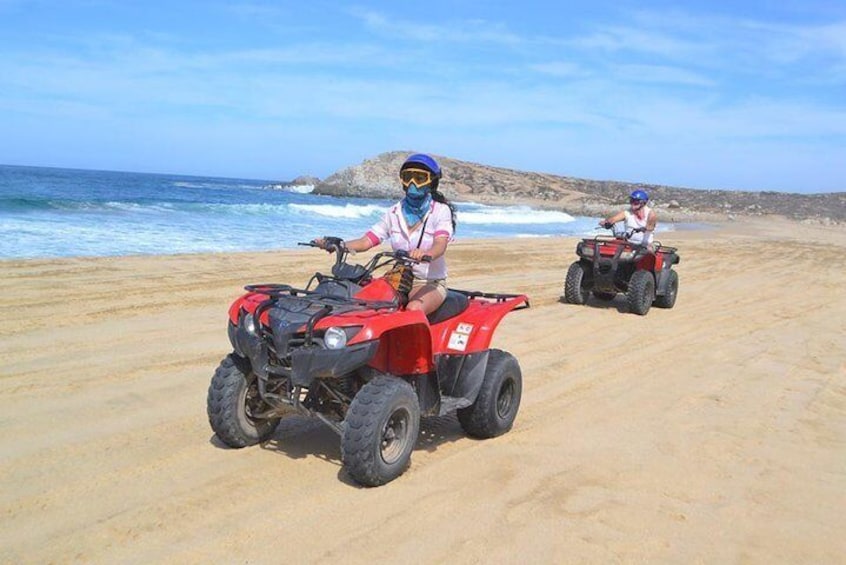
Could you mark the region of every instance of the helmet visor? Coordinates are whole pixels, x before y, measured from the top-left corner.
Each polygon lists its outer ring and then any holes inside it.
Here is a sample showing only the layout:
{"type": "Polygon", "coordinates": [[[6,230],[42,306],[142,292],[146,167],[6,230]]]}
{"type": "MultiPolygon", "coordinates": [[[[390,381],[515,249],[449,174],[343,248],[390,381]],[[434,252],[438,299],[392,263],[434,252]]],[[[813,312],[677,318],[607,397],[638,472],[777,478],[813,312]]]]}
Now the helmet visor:
{"type": "Polygon", "coordinates": [[[432,182],[432,173],[427,170],[415,168],[408,168],[400,170],[400,179],[404,188],[408,188],[410,184],[414,183],[417,187],[422,187],[432,182]]]}

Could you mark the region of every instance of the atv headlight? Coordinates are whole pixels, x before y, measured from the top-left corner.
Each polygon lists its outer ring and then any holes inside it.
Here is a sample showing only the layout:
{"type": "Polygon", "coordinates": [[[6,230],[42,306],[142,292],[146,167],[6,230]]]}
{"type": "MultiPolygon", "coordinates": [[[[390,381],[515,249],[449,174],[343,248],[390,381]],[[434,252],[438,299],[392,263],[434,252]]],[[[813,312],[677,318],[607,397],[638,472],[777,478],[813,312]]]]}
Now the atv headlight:
{"type": "Polygon", "coordinates": [[[625,251],[620,254],[620,260],[625,261],[629,261],[633,259],[635,255],[635,251],[625,251]]]}
{"type": "Polygon", "coordinates": [[[243,326],[246,332],[251,335],[256,335],[256,321],[254,315],[248,312],[245,312],[242,321],[243,326]]]}
{"type": "Polygon", "coordinates": [[[587,245],[580,243],[577,248],[577,254],[583,257],[593,257],[594,253],[594,245],[587,245]]]}
{"type": "Polygon", "coordinates": [[[329,349],[340,349],[346,346],[347,340],[347,335],[343,328],[331,327],[326,330],[324,337],[324,344],[329,349]]]}
{"type": "Polygon", "coordinates": [[[346,346],[347,343],[361,331],[362,326],[333,327],[327,329],[323,335],[324,346],[329,349],[340,349],[346,346]]]}

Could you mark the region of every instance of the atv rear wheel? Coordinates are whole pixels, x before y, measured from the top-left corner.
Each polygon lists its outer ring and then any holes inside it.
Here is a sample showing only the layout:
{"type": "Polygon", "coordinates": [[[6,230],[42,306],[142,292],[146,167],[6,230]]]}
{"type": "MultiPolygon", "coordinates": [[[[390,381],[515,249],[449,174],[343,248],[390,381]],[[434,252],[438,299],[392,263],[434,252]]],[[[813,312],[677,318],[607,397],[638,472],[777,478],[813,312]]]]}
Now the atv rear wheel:
{"type": "Polygon", "coordinates": [[[582,305],[586,303],[589,292],[589,288],[587,284],[589,277],[586,266],[580,261],[576,261],[569,266],[565,281],[564,294],[564,298],[567,303],[582,305]]]}
{"type": "Polygon", "coordinates": [[[519,408],[522,389],[522,379],[521,372],[517,359],[509,353],[496,349],[490,349],[484,379],[475,402],[471,406],[457,410],[458,419],[462,427],[468,435],[484,439],[499,436],[511,429],[519,408]]]}
{"type": "Polygon", "coordinates": [[[644,270],[638,270],[633,273],[628,286],[627,299],[629,306],[631,312],[639,315],[643,315],[647,314],[655,297],[655,283],[654,278],[651,272],[644,270]]]}
{"type": "Polygon", "coordinates": [[[669,276],[670,277],[666,294],[656,297],[655,302],[655,307],[666,308],[673,308],[677,297],[679,280],[678,275],[675,271],[671,270],[669,276]]]}
{"type": "Polygon", "coordinates": [[[271,436],[279,422],[279,418],[267,419],[255,418],[251,415],[269,408],[261,399],[259,395],[256,376],[249,367],[248,362],[230,353],[220,364],[213,377],[208,391],[207,410],[210,426],[219,439],[229,447],[239,448],[257,444],[271,436]]]}
{"type": "Polygon", "coordinates": [[[410,384],[397,377],[380,375],[366,383],[353,398],[346,416],[341,442],[344,464],[354,480],[365,486],[378,486],[391,481],[403,473],[409,465],[412,451],[419,433],[420,411],[416,394],[410,384]]]}

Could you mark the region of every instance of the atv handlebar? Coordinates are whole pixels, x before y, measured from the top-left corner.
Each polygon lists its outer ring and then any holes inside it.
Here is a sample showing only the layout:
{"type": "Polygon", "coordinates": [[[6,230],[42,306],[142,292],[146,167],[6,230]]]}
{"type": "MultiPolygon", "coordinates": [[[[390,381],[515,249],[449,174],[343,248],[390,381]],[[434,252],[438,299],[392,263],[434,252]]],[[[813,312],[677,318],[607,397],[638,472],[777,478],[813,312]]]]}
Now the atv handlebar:
{"type": "MultiPolygon", "coordinates": [[[[297,245],[319,248],[331,252],[342,251],[349,252],[350,250],[346,248],[343,238],[331,236],[325,236],[322,238],[323,245],[318,244],[316,240],[305,242],[298,242],[297,245]]],[[[415,259],[410,256],[406,250],[397,250],[390,252],[382,252],[377,254],[376,257],[391,257],[394,259],[415,263],[426,262],[431,262],[433,259],[431,255],[424,255],[419,259],[415,259]]]]}
{"type": "Polygon", "coordinates": [[[633,228],[626,230],[622,229],[614,230],[614,225],[621,224],[625,227],[623,221],[615,223],[610,223],[603,220],[596,229],[611,229],[615,237],[619,239],[623,238],[627,240],[631,238],[636,233],[646,232],[648,228],[644,227],[633,228]]]}
{"type": "Polygon", "coordinates": [[[387,252],[383,252],[378,254],[384,256],[391,256],[396,259],[411,262],[413,263],[430,262],[433,260],[432,256],[427,254],[422,256],[420,259],[415,259],[411,257],[407,251],[403,250],[396,250],[398,251],[387,252]]]}
{"type": "Polygon", "coordinates": [[[339,250],[346,250],[346,247],[342,238],[331,236],[325,236],[319,239],[323,240],[323,245],[318,244],[316,239],[308,242],[298,242],[297,245],[304,246],[314,247],[326,250],[326,251],[333,252],[339,250]]]}
{"type": "Polygon", "coordinates": [[[353,281],[364,280],[372,276],[377,269],[393,264],[402,264],[410,266],[418,263],[431,262],[433,259],[431,255],[424,255],[419,259],[412,258],[407,251],[401,250],[380,252],[375,254],[365,265],[348,265],[346,260],[351,251],[345,245],[343,239],[332,236],[325,236],[320,239],[307,242],[299,242],[298,245],[323,249],[331,253],[335,253],[335,264],[332,270],[334,276],[342,276],[338,273],[347,272],[351,267],[355,275],[353,281]]]}

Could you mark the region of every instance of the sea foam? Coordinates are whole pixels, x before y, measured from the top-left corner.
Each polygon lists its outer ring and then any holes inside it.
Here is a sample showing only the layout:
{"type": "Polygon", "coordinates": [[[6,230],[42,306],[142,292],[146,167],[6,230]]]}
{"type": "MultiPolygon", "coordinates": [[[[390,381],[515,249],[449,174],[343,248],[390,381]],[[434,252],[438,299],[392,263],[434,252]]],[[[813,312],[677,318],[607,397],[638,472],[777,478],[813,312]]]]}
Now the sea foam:
{"type": "Polygon", "coordinates": [[[505,207],[500,207],[473,205],[469,205],[467,210],[459,209],[458,217],[461,223],[472,224],[532,225],[545,224],[565,224],[575,221],[574,217],[564,212],[558,211],[536,210],[525,206],[505,207]]]}
{"type": "Polygon", "coordinates": [[[290,209],[295,212],[299,212],[333,218],[339,218],[356,219],[370,217],[378,218],[380,215],[384,214],[387,208],[383,206],[369,204],[367,205],[346,204],[342,205],[328,204],[291,204],[290,209]]]}

